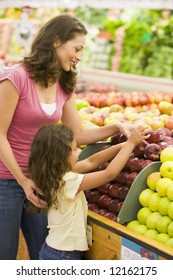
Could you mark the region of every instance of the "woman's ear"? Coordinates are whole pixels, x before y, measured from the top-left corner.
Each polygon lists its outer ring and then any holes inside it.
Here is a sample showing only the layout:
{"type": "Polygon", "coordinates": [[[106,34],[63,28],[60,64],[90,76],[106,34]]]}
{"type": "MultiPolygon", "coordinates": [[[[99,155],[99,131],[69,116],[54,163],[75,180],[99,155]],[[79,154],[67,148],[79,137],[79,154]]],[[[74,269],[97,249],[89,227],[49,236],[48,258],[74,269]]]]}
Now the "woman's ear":
{"type": "Polygon", "coordinates": [[[54,40],[53,46],[55,49],[59,47],[61,43],[58,37],[54,40]]]}

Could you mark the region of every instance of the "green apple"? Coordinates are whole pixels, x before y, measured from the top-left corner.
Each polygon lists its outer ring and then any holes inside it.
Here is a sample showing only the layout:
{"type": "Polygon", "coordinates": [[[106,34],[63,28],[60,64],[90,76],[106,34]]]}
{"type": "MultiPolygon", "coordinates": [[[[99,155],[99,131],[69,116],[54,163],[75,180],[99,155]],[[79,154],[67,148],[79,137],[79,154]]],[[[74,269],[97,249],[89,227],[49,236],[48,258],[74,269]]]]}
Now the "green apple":
{"type": "Polygon", "coordinates": [[[148,201],[150,197],[154,192],[154,191],[148,188],[146,189],[145,189],[141,192],[139,196],[139,200],[140,204],[144,207],[147,207],[148,205],[148,201]]]}
{"type": "Polygon", "coordinates": [[[150,210],[154,212],[157,211],[158,211],[158,205],[160,201],[161,198],[158,193],[154,192],[149,198],[148,202],[148,206],[150,210]]]}
{"type": "Polygon", "coordinates": [[[173,218],[173,202],[171,202],[168,207],[168,215],[172,220],[173,218]]]}
{"type": "Polygon", "coordinates": [[[171,238],[167,240],[165,244],[170,247],[173,248],[173,238],[171,238]]]}
{"type": "Polygon", "coordinates": [[[167,243],[170,238],[168,234],[166,233],[160,233],[156,236],[155,240],[164,244],[166,244],[166,241],[167,243]]]}
{"type": "Polygon", "coordinates": [[[161,197],[166,196],[167,196],[167,189],[169,185],[172,185],[173,187],[173,180],[172,180],[169,178],[162,178],[158,180],[156,184],[156,190],[157,192],[161,197]]]}
{"type": "Polygon", "coordinates": [[[166,216],[161,216],[156,222],[156,230],[160,233],[167,233],[168,231],[168,225],[171,223],[172,219],[170,217],[166,216]]]}
{"type": "Polygon", "coordinates": [[[162,197],[159,202],[158,206],[158,210],[161,215],[163,216],[168,215],[168,207],[171,202],[171,200],[167,197],[162,197]]]}
{"type": "Polygon", "coordinates": [[[156,222],[161,216],[159,212],[152,212],[149,216],[146,221],[146,225],[148,228],[149,229],[156,229],[156,222]]]}
{"type": "Polygon", "coordinates": [[[127,228],[134,230],[138,225],[140,225],[139,221],[137,220],[132,220],[134,221],[130,221],[127,225],[127,228]]]}
{"type": "Polygon", "coordinates": [[[168,233],[169,237],[173,237],[173,221],[169,223],[168,228],[168,233]]]}
{"type": "Polygon", "coordinates": [[[145,233],[148,229],[146,225],[142,224],[141,224],[137,226],[136,226],[134,230],[136,230],[134,231],[144,235],[145,233]]]}
{"type": "Polygon", "coordinates": [[[145,225],[146,224],[146,220],[151,213],[152,213],[150,209],[147,207],[143,207],[138,211],[137,216],[137,220],[138,220],[140,224],[144,224],[145,225]]]}
{"type": "Polygon", "coordinates": [[[77,110],[81,110],[79,109],[84,108],[90,106],[90,103],[85,100],[79,99],[75,99],[75,103],[77,110]]]}
{"type": "Polygon", "coordinates": [[[167,178],[173,179],[173,161],[166,161],[162,163],[160,167],[160,170],[159,170],[162,177],[167,178]]]}
{"type": "Polygon", "coordinates": [[[147,180],[147,185],[151,190],[155,191],[156,189],[156,185],[159,179],[161,179],[161,176],[159,170],[158,172],[154,172],[148,175],[147,180]]]}
{"type": "Polygon", "coordinates": [[[172,184],[168,186],[167,189],[167,196],[172,202],[173,200],[173,184],[172,184]]]}
{"type": "Polygon", "coordinates": [[[148,237],[154,240],[158,234],[158,231],[154,229],[148,229],[145,233],[144,235],[147,237],[148,237]]]}
{"type": "Polygon", "coordinates": [[[162,150],[160,156],[160,160],[162,163],[168,161],[173,161],[173,147],[166,147],[166,148],[162,150]]]}

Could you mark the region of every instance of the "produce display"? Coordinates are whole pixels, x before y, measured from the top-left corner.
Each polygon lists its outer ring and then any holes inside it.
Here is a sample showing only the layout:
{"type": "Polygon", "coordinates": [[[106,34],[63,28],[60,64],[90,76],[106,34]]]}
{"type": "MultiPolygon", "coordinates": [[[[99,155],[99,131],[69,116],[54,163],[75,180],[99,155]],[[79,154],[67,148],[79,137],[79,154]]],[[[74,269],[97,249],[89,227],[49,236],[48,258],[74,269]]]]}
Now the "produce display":
{"type": "Polygon", "coordinates": [[[147,188],[142,191],[139,196],[139,200],[141,207],[137,213],[136,220],[130,221],[127,225],[127,227],[148,237],[172,247],[173,247],[173,146],[170,146],[164,149],[163,149],[160,155],[161,164],[159,170],[148,175],[147,180],[147,188]]]}

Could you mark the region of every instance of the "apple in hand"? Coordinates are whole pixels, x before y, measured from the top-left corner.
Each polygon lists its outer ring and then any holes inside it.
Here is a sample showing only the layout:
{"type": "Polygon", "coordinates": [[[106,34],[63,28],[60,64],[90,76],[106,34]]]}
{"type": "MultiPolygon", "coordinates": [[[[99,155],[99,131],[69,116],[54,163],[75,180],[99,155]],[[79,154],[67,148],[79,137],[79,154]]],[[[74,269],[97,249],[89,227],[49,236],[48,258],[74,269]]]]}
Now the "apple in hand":
{"type": "Polygon", "coordinates": [[[160,170],[159,170],[162,177],[166,178],[173,179],[173,161],[166,161],[162,163],[160,167],[160,170]]]}
{"type": "Polygon", "coordinates": [[[152,144],[148,144],[145,149],[144,156],[146,158],[151,160],[156,161],[160,160],[160,156],[162,149],[159,145],[155,143],[150,143],[152,144]]]}
{"type": "Polygon", "coordinates": [[[111,140],[111,144],[114,145],[119,144],[119,139],[121,134],[122,133],[118,132],[112,136],[110,142],[111,140]]]}

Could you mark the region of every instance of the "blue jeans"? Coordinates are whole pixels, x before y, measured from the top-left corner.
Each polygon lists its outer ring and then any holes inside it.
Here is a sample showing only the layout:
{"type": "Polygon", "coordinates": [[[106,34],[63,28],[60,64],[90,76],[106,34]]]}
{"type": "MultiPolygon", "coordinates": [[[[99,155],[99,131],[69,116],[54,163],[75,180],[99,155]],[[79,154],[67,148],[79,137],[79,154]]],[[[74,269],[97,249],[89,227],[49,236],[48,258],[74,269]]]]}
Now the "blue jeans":
{"type": "Polygon", "coordinates": [[[50,247],[45,243],[42,246],[42,247],[39,254],[39,260],[81,260],[82,258],[83,252],[81,251],[63,251],[55,249],[50,247]]]}
{"type": "Polygon", "coordinates": [[[47,216],[43,213],[29,213],[27,210],[27,202],[24,191],[16,181],[11,179],[0,179],[0,260],[15,260],[17,255],[19,238],[19,230],[21,227],[27,245],[30,259],[34,260],[38,260],[39,251],[41,247],[44,242],[48,232],[47,227],[47,216]]]}

